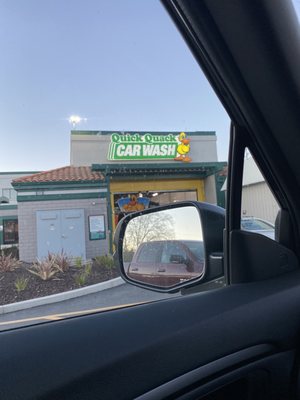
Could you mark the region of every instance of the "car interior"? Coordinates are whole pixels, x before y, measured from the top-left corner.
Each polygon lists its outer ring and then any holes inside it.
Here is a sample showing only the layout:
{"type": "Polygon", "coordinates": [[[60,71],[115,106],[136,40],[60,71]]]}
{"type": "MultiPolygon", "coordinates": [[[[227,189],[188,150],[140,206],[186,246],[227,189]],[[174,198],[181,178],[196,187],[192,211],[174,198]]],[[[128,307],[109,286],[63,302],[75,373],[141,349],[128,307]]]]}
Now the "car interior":
{"type": "Polygon", "coordinates": [[[6,400],[21,399],[137,399],[141,400],[174,399],[186,400],[195,399],[215,400],[230,399],[300,399],[300,366],[299,362],[300,338],[300,272],[299,268],[300,248],[300,166],[299,162],[300,140],[300,38],[299,23],[290,0],[201,0],[162,0],[163,4],[226,110],[231,119],[226,202],[225,229],[211,229],[215,211],[212,206],[210,217],[200,205],[207,270],[205,274],[190,285],[180,284],[181,296],[159,301],[90,314],[57,321],[12,329],[0,332],[0,368],[1,372],[0,399],[6,400]],[[281,208],[275,226],[275,240],[240,228],[241,198],[244,155],[246,147],[250,150],[281,208]],[[221,259],[225,285],[215,290],[203,291],[201,287],[217,278],[210,270],[209,258],[216,252],[223,254],[221,259]]]}

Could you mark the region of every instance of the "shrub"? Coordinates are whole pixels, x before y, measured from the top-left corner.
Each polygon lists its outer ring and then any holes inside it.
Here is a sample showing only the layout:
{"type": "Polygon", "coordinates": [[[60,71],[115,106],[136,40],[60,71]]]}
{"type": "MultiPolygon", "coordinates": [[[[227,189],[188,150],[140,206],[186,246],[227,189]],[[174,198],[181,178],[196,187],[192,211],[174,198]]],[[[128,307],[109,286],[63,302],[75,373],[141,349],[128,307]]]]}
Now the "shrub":
{"type": "Polygon", "coordinates": [[[47,260],[51,261],[56,259],[56,255],[53,253],[48,252],[48,254],[46,258],[47,260]]]}
{"type": "Polygon", "coordinates": [[[27,286],[29,280],[28,278],[20,277],[21,278],[17,278],[15,284],[16,289],[18,293],[25,290],[27,286]]]}
{"type": "Polygon", "coordinates": [[[84,272],[81,273],[75,277],[75,281],[78,286],[80,286],[80,287],[85,285],[88,275],[87,275],[84,270],[84,272]]]}
{"type": "Polygon", "coordinates": [[[58,271],[56,262],[56,258],[52,255],[49,254],[48,257],[43,260],[38,260],[33,264],[32,269],[29,269],[29,273],[30,272],[45,281],[51,279],[58,271]]]}
{"type": "Polygon", "coordinates": [[[2,252],[1,251],[0,258],[0,272],[7,272],[15,270],[15,269],[21,265],[21,262],[11,255],[12,254],[6,255],[2,252]]]}
{"type": "Polygon", "coordinates": [[[98,265],[105,268],[110,269],[114,268],[114,261],[112,256],[110,255],[105,255],[101,256],[97,256],[95,257],[95,261],[97,264],[98,265]]]}
{"type": "Polygon", "coordinates": [[[92,264],[93,263],[89,262],[85,265],[85,267],[84,271],[87,276],[89,276],[91,274],[92,270],[92,264]]]}
{"type": "Polygon", "coordinates": [[[67,255],[62,251],[59,254],[55,255],[55,260],[56,268],[61,272],[66,272],[69,270],[70,266],[70,261],[67,255]]]}
{"type": "Polygon", "coordinates": [[[84,286],[89,275],[91,274],[92,270],[92,263],[90,262],[88,262],[85,266],[84,270],[78,275],[74,278],[77,285],[81,287],[82,286],[84,286]]]}
{"type": "Polygon", "coordinates": [[[75,266],[79,268],[83,267],[82,266],[82,257],[76,257],[74,261],[75,261],[75,266]]]}

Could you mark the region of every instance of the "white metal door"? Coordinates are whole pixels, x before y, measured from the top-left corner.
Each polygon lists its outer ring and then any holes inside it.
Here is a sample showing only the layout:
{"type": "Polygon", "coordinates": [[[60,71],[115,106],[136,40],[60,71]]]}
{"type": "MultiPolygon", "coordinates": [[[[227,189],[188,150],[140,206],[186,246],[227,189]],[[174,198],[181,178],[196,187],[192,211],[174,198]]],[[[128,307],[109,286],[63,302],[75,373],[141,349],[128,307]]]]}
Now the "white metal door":
{"type": "Polygon", "coordinates": [[[64,252],[71,257],[79,257],[86,258],[85,247],[84,211],[83,209],[73,209],[71,210],[37,211],[37,252],[38,258],[44,258],[50,253],[56,253],[64,252]]]}
{"type": "Polygon", "coordinates": [[[68,255],[72,257],[81,257],[84,259],[86,258],[85,253],[85,241],[84,218],[84,210],[80,209],[75,209],[73,210],[61,210],[61,223],[62,231],[61,229],[62,245],[62,250],[68,255]]]}
{"type": "Polygon", "coordinates": [[[61,250],[61,228],[60,213],[59,209],[54,211],[37,211],[37,257],[40,259],[47,256],[49,252],[50,253],[59,253],[61,250]]]}

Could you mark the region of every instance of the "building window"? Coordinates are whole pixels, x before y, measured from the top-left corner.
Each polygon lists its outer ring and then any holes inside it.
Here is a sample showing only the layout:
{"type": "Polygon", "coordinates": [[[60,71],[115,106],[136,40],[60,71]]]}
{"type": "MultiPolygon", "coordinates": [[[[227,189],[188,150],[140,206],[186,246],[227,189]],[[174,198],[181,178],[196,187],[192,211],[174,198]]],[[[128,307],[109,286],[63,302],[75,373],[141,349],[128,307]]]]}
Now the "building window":
{"type": "Polygon", "coordinates": [[[11,219],[9,220],[4,220],[3,223],[3,243],[6,244],[17,244],[18,242],[18,221],[15,219],[11,219]]]}
{"type": "Polygon", "coordinates": [[[3,188],[2,191],[2,196],[8,198],[9,202],[16,202],[17,198],[17,194],[15,190],[11,188],[3,188]]]}

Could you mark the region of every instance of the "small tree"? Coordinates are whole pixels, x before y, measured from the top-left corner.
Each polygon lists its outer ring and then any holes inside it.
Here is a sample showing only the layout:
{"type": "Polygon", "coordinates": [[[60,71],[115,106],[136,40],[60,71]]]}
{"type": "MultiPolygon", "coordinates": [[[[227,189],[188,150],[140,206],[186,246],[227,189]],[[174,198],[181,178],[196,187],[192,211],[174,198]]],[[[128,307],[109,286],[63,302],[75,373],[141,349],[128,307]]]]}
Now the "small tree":
{"type": "Polygon", "coordinates": [[[123,252],[126,253],[135,252],[141,243],[146,242],[158,240],[171,240],[175,237],[174,226],[174,220],[170,214],[162,212],[158,212],[160,213],[147,214],[137,217],[133,219],[128,223],[123,245],[123,252]]]}

